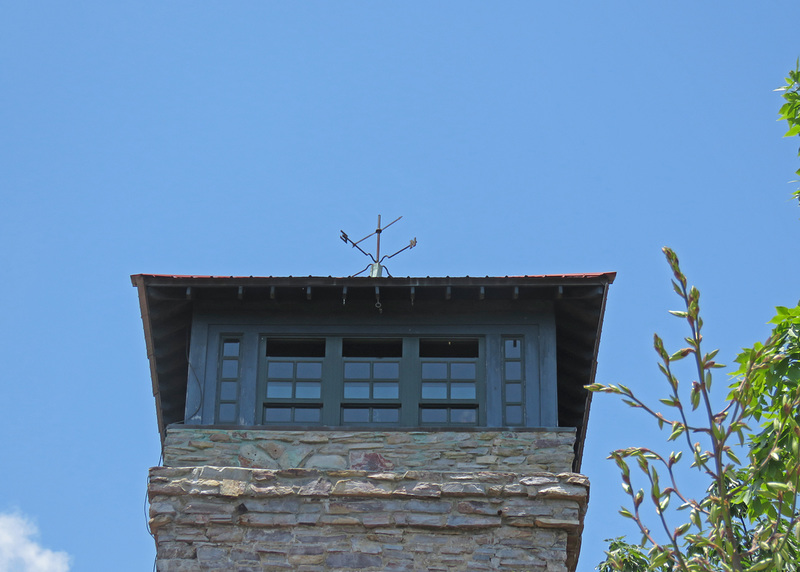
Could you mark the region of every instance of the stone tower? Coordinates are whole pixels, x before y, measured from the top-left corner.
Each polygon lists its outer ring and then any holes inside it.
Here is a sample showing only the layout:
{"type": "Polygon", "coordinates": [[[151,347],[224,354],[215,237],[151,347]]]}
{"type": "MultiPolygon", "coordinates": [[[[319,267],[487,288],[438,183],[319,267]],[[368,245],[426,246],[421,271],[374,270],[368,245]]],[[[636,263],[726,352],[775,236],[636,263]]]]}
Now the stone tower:
{"type": "Polygon", "coordinates": [[[163,465],[149,471],[150,527],[156,539],[158,571],[357,570],[525,570],[557,572],[576,570],[589,484],[579,471],[591,395],[583,387],[593,381],[606,295],[615,273],[550,276],[427,278],[237,277],[132,275],[139,295],[163,452],[163,465]]]}

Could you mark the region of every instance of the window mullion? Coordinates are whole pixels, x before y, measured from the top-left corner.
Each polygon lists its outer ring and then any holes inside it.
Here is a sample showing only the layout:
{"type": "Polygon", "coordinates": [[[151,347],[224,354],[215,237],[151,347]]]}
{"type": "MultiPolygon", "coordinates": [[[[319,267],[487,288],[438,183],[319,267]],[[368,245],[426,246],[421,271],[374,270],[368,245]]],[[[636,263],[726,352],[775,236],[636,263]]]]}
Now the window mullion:
{"type": "Polygon", "coordinates": [[[415,337],[405,337],[403,341],[403,353],[400,370],[400,397],[401,405],[400,426],[419,426],[419,403],[421,388],[420,381],[421,373],[419,357],[419,339],[415,337]]]}
{"type": "Polygon", "coordinates": [[[321,395],[323,402],[322,425],[337,426],[341,424],[341,404],[343,397],[343,376],[342,337],[328,336],[326,347],[326,355],[323,362],[322,389],[321,395]]]}

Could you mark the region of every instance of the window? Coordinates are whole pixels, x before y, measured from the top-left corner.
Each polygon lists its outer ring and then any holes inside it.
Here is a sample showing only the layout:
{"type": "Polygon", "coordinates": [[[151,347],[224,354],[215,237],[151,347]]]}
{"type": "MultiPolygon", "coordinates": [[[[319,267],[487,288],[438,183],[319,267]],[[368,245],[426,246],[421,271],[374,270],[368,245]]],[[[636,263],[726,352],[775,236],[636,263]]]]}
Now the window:
{"type": "Polygon", "coordinates": [[[217,377],[218,381],[217,410],[217,418],[220,423],[231,424],[238,422],[239,384],[241,373],[241,340],[239,336],[227,336],[222,337],[220,345],[217,377]]]}
{"type": "Polygon", "coordinates": [[[267,424],[319,424],[322,420],[322,390],[323,370],[326,342],[325,338],[266,338],[265,365],[265,398],[263,410],[263,422],[267,424]]]}
{"type": "Polygon", "coordinates": [[[503,406],[504,426],[522,426],[524,422],[524,372],[523,347],[522,338],[504,338],[502,342],[503,352],[503,367],[502,371],[503,381],[503,406]]]}
{"type": "Polygon", "coordinates": [[[357,337],[295,338],[262,336],[258,406],[261,410],[259,422],[268,425],[316,424],[336,426],[343,425],[399,426],[454,425],[473,426],[482,424],[485,414],[481,405],[484,388],[483,338],[450,337],[357,337]]]}
{"type": "Polygon", "coordinates": [[[421,425],[476,425],[478,421],[478,374],[480,363],[479,339],[457,339],[425,338],[419,340],[419,350],[421,374],[421,381],[419,421],[421,425]]]}
{"type": "Polygon", "coordinates": [[[209,326],[206,346],[198,345],[195,354],[206,362],[204,367],[196,360],[193,367],[205,384],[188,384],[187,406],[203,401],[202,414],[196,417],[201,424],[331,427],[524,427],[553,426],[557,421],[556,376],[552,346],[541,341],[544,327],[537,324],[505,325],[483,324],[450,326],[437,324],[406,326],[399,324],[354,326],[326,325],[264,324],[260,322],[238,327],[224,324],[209,326]]]}

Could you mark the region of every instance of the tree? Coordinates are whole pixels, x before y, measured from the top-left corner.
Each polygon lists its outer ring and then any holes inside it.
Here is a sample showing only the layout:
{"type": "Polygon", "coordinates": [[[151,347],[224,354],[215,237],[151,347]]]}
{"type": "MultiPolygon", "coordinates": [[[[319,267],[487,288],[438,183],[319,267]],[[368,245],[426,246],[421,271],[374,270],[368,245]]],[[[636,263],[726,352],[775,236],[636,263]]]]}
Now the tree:
{"type": "MultiPolygon", "coordinates": [[[[673,288],[682,301],[682,309],[670,312],[686,322],[690,333],[684,347],[670,353],[657,333],[653,341],[669,393],[659,401],[673,413],[665,415],[637,397],[631,389],[623,385],[587,385],[591,391],[620,395],[626,404],[644,411],[669,433],[668,441],[684,442],[683,449],[663,455],[648,447],[632,447],[612,452],[610,456],[621,469],[623,488],[630,497],[631,507],[620,510],[622,515],[635,521],[642,534],[641,546],[631,545],[621,539],[611,540],[606,560],[598,566],[601,572],[616,570],[626,572],[651,571],[713,572],[800,571],[800,508],[797,503],[800,480],[800,305],[793,308],[778,307],[769,339],[743,351],[737,358],[738,367],[723,405],[715,409],[712,394],[713,370],[724,366],[714,361],[718,350],[704,353],[699,289],[689,285],[674,251],[663,249],[674,277],[673,288]],[[696,500],[680,484],[679,470],[684,452],[691,461],[690,466],[710,479],[704,496],[696,500]],[[693,363],[694,379],[688,384],[680,382],[675,373],[675,363],[688,357],[693,363]],[[648,489],[635,489],[630,462],[636,464],[648,489]],[[660,530],[654,533],[645,523],[647,506],[651,506],[660,530]],[[669,523],[677,517],[677,527],[669,523]]],[[[790,124],[786,136],[800,135],[800,60],[780,90],[786,102],[780,109],[780,116],[790,124]]],[[[800,189],[793,194],[800,200],[800,189]]]]}
{"type": "MultiPolygon", "coordinates": [[[[789,128],[783,137],[800,136],[800,58],[798,58],[795,70],[789,72],[788,77],[785,78],[786,84],[774,90],[781,92],[786,102],[779,110],[779,120],[786,120],[788,124],[789,128]]],[[[793,194],[800,202],[800,188],[793,194]]],[[[800,177],[800,168],[795,173],[800,177]]],[[[798,150],[798,157],[800,157],[800,147],[798,150]]]]}

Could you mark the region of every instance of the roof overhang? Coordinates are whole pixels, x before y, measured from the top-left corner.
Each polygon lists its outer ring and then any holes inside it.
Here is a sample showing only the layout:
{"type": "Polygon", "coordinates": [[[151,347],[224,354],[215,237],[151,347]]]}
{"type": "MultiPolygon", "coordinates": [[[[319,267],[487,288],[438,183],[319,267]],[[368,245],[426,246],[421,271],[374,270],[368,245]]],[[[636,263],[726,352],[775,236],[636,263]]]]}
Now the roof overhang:
{"type": "Polygon", "coordinates": [[[601,329],[608,289],[615,277],[615,272],[600,273],[529,276],[475,277],[338,278],[334,277],[256,277],[190,276],[139,274],[130,277],[138,291],[160,434],[163,442],[167,424],[183,421],[188,370],[188,353],[194,304],[203,301],[236,300],[266,308],[286,300],[298,303],[325,300],[375,300],[377,294],[383,302],[405,300],[419,304],[445,304],[461,300],[474,301],[479,312],[481,302],[507,300],[512,306],[515,301],[549,300],[555,309],[558,377],[559,426],[577,428],[575,471],[580,469],[586,423],[592,395],[583,387],[594,382],[601,329]]]}

